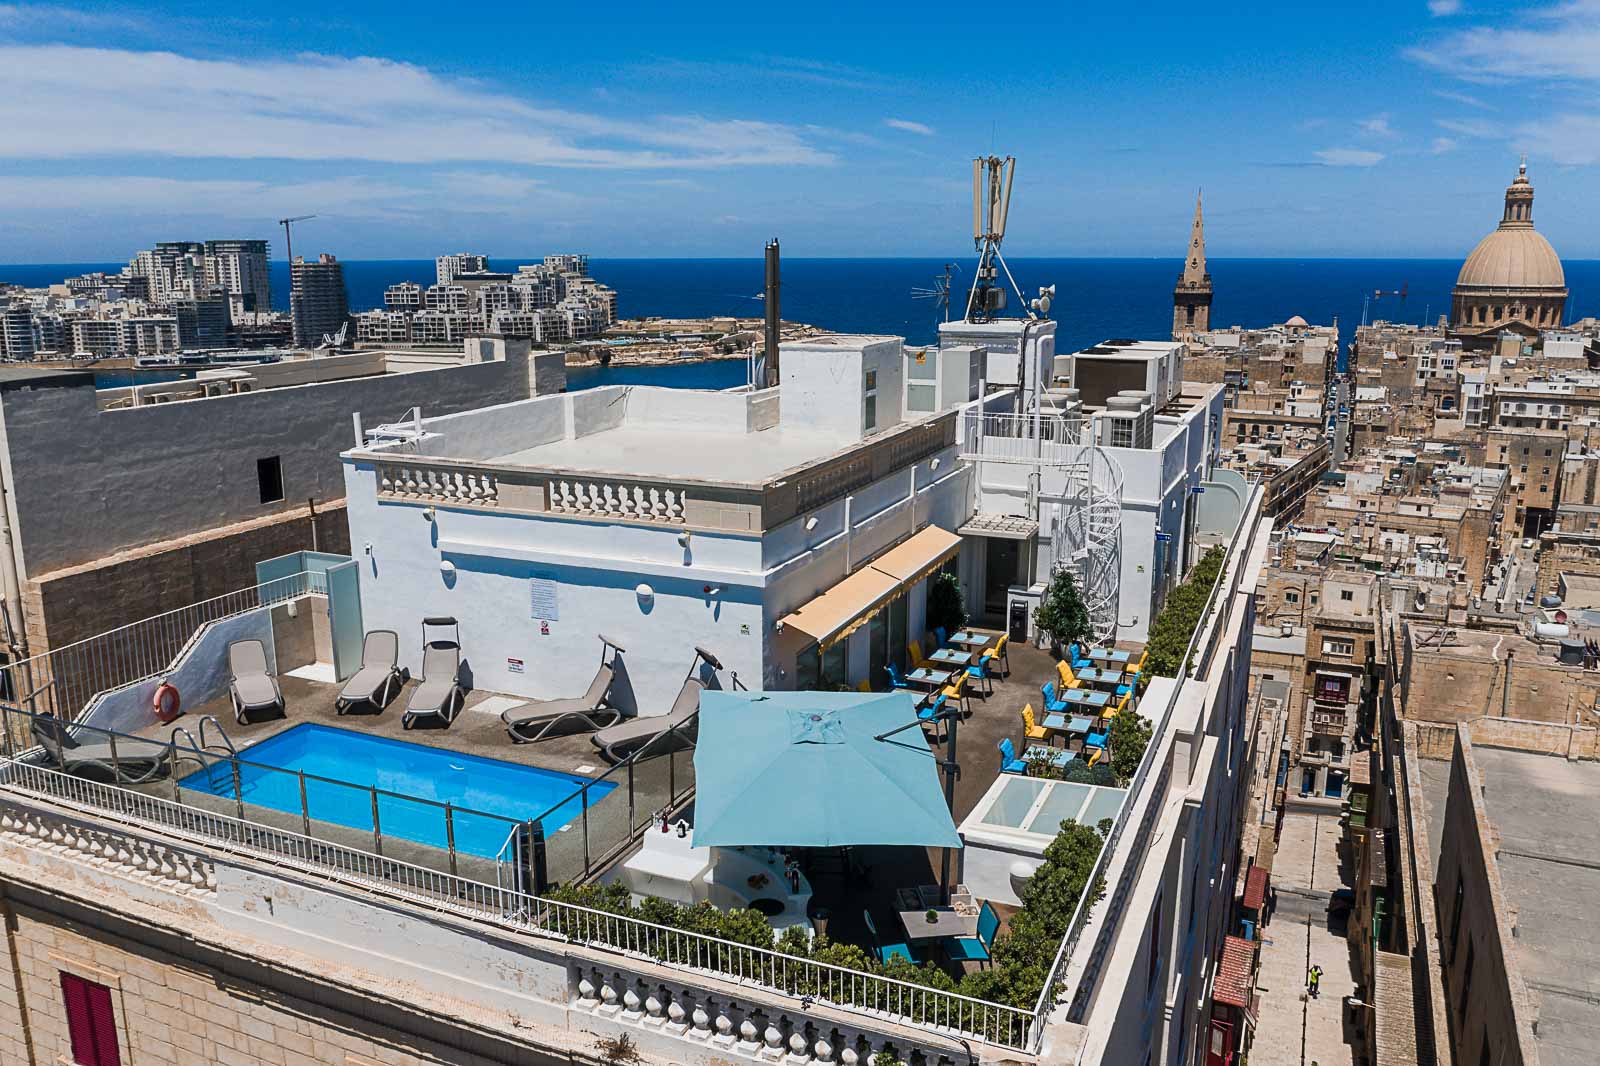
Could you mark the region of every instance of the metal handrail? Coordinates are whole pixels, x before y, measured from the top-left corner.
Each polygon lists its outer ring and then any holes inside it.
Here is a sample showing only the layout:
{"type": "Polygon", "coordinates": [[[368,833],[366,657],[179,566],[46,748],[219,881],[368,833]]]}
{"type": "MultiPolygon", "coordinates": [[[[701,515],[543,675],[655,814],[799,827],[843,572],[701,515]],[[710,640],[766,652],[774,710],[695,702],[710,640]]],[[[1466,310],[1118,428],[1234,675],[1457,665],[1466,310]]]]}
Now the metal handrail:
{"type": "MultiPolygon", "coordinates": [[[[1158,761],[1161,747],[1160,740],[1167,732],[1185,681],[1190,675],[1202,646],[1212,644],[1231,617],[1231,606],[1241,582],[1246,560],[1239,558],[1225,582],[1221,574],[1214,585],[1177,669],[1177,677],[1135,774],[1126,791],[1129,800],[1139,795],[1158,761]]],[[[1125,800],[1099,853],[1049,971],[1035,1007],[1035,1051],[1042,1040],[1045,1019],[1055,1002],[1055,991],[1062,978],[1062,970],[1077,945],[1094,904],[1094,888],[1102,879],[1132,816],[1133,803],[1125,800]]],[[[1229,543],[1228,554],[1234,554],[1244,536],[1252,535],[1262,493],[1259,487],[1252,491],[1229,543]]],[[[1208,648],[1201,666],[1210,665],[1208,648]]]]}
{"type": "Polygon", "coordinates": [[[215,813],[12,759],[0,760],[0,790],[10,790],[135,828],[163,832],[215,850],[290,868],[298,874],[324,877],[480,923],[562,943],[578,944],[701,976],[742,984],[805,1003],[820,1002],[841,1010],[1022,1051],[1033,1038],[1034,1016],[1026,1010],[732,941],[483,883],[242,819],[215,813]]]}

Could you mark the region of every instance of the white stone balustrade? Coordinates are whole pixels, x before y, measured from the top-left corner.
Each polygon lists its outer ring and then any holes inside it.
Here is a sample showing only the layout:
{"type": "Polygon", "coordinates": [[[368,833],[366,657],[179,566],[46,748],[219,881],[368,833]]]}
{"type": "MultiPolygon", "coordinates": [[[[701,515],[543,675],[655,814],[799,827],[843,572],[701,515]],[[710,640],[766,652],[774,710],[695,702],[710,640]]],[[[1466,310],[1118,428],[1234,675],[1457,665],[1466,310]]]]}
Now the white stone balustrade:
{"type": "Polygon", "coordinates": [[[377,464],[377,475],[380,494],[392,498],[426,500],[444,503],[486,506],[495,506],[499,503],[500,487],[498,475],[491,471],[406,462],[384,462],[377,464]]]}
{"type": "Polygon", "coordinates": [[[152,881],[180,893],[211,893],[217,889],[214,864],[200,856],[165,844],[56,817],[27,806],[0,806],[0,835],[28,838],[31,845],[126,875],[152,881]]]}
{"type": "Polygon", "coordinates": [[[550,478],[546,487],[547,509],[553,513],[591,516],[677,524],[685,523],[686,495],[683,489],[666,486],[652,486],[587,478],[550,478]]]}
{"type": "MultiPolygon", "coordinates": [[[[955,1041],[908,1041],[903,1030],[892,1035],[842,1023],[837,1017],[825,1017],[809,998],[795,1000],[792,1007],[776,1007],[679,982],[665,982],[616,970],[575,963],[571,972],[572,1006],[578,1012],[616,1023],[621,1031],[635,1028],[690,1045],[699,1045],[719,1056],[794,1066],[868,1066],[879,1053],[888,1052],[898,1061],[926,1066],[965,1066],[969,1058],[955,1041]]],[[[1032,1057],[1013,1052],[1019,1064],[1032,1057]]],[[[686,1050],[683,1062],[698,1058],[686,1050]]]]}

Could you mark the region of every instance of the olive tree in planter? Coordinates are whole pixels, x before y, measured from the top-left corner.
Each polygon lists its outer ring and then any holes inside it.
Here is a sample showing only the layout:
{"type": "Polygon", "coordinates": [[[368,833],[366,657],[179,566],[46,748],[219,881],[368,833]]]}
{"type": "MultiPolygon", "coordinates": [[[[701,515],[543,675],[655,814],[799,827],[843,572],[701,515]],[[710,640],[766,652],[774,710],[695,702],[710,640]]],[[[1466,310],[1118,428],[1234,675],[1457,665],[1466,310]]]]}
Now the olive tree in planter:
{"type": "Polygon", "coordinates": [[[1034,615],[1035,629],[1050,639],[1053,650],[1059,656],[1062,647],[1071,643],[1086,640],[1091,632],[1090,619],[1070,569],[1063,567],[1055,570],[1041,602],[1034,615]]]}
{"type": "Polygon", "coordinates": [[[948,634],[954,634],[963,629],[967,622],[967,614],[959,579],[950,571],[943,571],[934,575],[929,581],[926,612],[927,629],[932,630],[941,628],[948,634]]]}

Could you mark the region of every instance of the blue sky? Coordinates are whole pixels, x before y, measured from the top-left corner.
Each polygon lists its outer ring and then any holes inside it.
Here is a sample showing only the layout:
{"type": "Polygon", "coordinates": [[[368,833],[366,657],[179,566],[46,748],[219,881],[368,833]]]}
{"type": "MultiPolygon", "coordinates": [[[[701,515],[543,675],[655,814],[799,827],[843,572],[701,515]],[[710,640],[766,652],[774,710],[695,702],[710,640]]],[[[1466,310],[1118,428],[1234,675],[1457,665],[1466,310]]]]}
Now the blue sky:
{"type": "Polygon", "coordinates": [[[1213,256],[1462,256],[1499,217],[1501,191],[1528,152],[1539,226],[1567,258],[1599,257],[1600,0],[1490,7],[1467,0],[1398,0],[1330,5],[1149,3],[1132,5],[738,4],[230,5],[218,16],[155,0],[135,5],[0,5],[0,262],[116,260],[158,239],[267,236],[281,255],[281,214],[318,213],[297,232],[297,248],[357,258],[425,257],[461,248],[508,256],[568,248],[605,256],[752,255],[774,234],[790,255],[946,255],[970,251],[970,158],[993,150],[1020,158],[1008,250],[1014,255],[1182,255],[1196,187],[1203,187],[1213,256]]]}

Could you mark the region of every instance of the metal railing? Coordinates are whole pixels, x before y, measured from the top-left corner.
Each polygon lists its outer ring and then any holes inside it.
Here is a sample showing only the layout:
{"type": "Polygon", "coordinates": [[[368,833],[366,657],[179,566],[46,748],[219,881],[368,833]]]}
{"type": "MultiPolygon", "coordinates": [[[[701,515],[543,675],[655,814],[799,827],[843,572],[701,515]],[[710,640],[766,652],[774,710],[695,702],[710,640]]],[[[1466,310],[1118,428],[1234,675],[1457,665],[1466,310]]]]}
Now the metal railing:
{"type": "Polygon", "coordinates": [[[327,594],[326,576],[322,571],[303,571],[160,614],[0,667],[7,704],[53,714],[62,719],[75,719],[104,694],[169,673],[205,628],[213,623],[312,594],[327,594]]]}
{"type": "MultiPolygon", "coordinates": [[[[548,872],[552,882],[583,883],[601,871],[653,821],[684,803],[694,793],[695,779],[693,757],[698,726],[698,711],[595,778],[583,781],[573,792],[526,822],[547,827],[570,823],[574,827],[562,836],[576,836],[582,851],[562,840],[551,841],[548,872]]],[[[508,865],[509,835],[497,855],[497,865],[508,865]]],[[[500,883],[513,883],[501,869],[500,883]]]]}
{"type": "MultiPolygon", "coordinates": [[[[239,758],[225,734],[224,744],[195,741],[187,728],[177,727],[167,743],[167,762],[164,774],[148,773],[152,740],[75,722],[63,727],[77,748],[63,745],[68,760],[91,744],[107,750],[79,766],[115,780],[142,783],[146,791],[165,789],[172,802],[193,806],[209,797],[256,825],[273,816],[298,826],[305,837],[327,839],[370,838],[372,854],[382,856],[404,842],[419,846],[406,849],[416,858],[436,861],[439,868],[456,874],[464,858],[494,859],[501,844],[520,820],[457,805],[239,758]]],[[[0,706],[5,721],[6,754],[43,759],[50,756],[42,747],[16,754],[16,738],[63,726],[51,717],[0,706]]],[[[553,810],[544,814],[556,826],[553,810]]]]}
{"type": "MultiPolygon", "coordinates": [[[[1252,493],[1226,550],[1233,563],[1215,582],[1176,672],[1176,682],[1152,730],[1152,739],[1127,790],[1127,796],[1100,851],[1047,976],[1035,1009],[1038,1035],[1042,1038],[1044,1025],[1064,978],[1063,970],[1078,945],[1093,908],[1100,898],[1095,889],[1107,890],[1103,882],[1108,867],[1128,829],[1136,804],[1134,800],[1144,792],[1152,775],[1170,772],[1170,761],[1164,756],[1162,738],[1167,735],[1185,680],[1193,676],[1203,676],[1208,671],[1219,640],[1231,619],[1233,604],[1240,587],[1248,553],[1242,550],[1254,537],[1263,492],[1257,487],[1252,493]]],[[[1160,806],[1160,796],[1151,795],[1136,833],[1140,839],[1147,835],[1160,806]]],[[[1126,891],[1130,879],[1125,876],[1122,882],[1109,888],[1114,893],[1126,891]]],[[[1075,1016],[1083,1008],[1081,987],[1073,1004],[1075,1016]]]]}
{"type": "Polygon", "coordinates": [[[854,1013],[1019,1050],[1032,1046],[1038,1039],[1034,1012],[749,945],[504,888],[278,828],[144,794],[9,758],[0,763],[0,787],[140,830],[155,830],[218,851],[326,878],[498,928],[609,951],[705,977],[734,982],[805,1002],[818,1002],[854,1013]]]}

